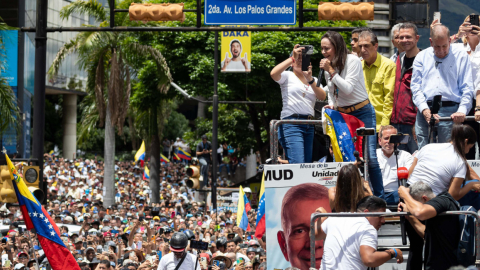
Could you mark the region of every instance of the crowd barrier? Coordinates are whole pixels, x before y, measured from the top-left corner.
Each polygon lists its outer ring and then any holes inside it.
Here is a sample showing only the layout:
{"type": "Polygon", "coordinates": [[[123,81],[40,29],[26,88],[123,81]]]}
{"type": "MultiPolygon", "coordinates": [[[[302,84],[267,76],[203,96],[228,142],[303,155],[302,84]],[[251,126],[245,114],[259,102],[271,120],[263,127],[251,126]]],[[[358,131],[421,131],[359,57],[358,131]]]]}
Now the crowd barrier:
{"type": "MultiPolygon", "coordinates": [[[[315,268],[315,223],[319,218],[326,217],[366,217],[370,216],[393,217],[397,217],[411,215],[410,213],[406,212],[378,212],[376,213],[372,212],[364,213],[314,213],[311,215],[310,230],[310,258],[311,268],[315,268]]],[[[471,211],[447,211],[438,215],[474,215],[476,218],[475,247],[476,251],[476,267],[480,266],[480,217],[479,213],[471,211]]]]}
{"type": "MultiPolygon", "coordinates": [[[[276,131],[280,125],[289,124],[296,124],[317,125],[321,125],[323,122],[323,120],[310,120],[304,119],[306,120],[271,120],[269,128],[270,128],[270,156],[272,160],[272,164],[278,164],[277,155],[278,157],[278,135],[276,131]]],[[[464,121],[475,121],[475,116],[466,116],[464,121]]],[[[451,117],[440,117],[438,121],[452,121],[451,117]]]]}

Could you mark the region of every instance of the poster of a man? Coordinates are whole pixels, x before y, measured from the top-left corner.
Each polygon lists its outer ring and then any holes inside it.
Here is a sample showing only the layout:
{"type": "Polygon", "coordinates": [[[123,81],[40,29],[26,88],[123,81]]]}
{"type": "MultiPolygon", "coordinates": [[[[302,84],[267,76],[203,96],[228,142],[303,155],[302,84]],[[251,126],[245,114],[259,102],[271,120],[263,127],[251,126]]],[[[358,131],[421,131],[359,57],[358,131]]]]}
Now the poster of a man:
{"type": "MultiPolygon", "coordinates": [[[[278,244],[283,254],[285,261],[289,262],[290,266],[303,270],[308,270],[310,266],[310,242],[309,237],[310,219],[311,215],[319,207],[323,207],[330,213],[330,208],[328,198],[328,188],[322,185],[315,183],[306,183],[289,188],[283,197],[280,213],[281,215],[281,230],[276,231],[278,244]]],[[[315,246],[316,268],[319,269],[323,254],[323,241],[316,241],[315,246]]],[[[273,268],[280,268],[288,265],[276,265],[273,262],[273,268]]]]}
{"type": "Polygon", "coordinates": [[[248,53],[243,51],[243,58],[241,55],[243,50],[241,41],[237,39],[230,40],[229,48],[229,52],[225,52],[225,57],[221,63],[221,72],[251,72],[251,65],[248,59],[248,53]],[[231,53],[231,57],[229,57],[230,55],[231,53]]]}

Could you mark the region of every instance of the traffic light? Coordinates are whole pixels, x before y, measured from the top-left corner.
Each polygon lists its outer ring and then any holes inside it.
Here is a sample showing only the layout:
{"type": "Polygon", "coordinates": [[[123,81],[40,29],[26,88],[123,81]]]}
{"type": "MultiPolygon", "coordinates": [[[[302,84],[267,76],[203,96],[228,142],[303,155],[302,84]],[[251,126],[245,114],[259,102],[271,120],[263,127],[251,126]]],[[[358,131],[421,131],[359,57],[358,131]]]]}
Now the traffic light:
{"type": "Polygon", "coordinates": [[[41,187],[40,188],[39,171],[39,166],[24,166],[23,168],[23,172],[25,183],[30,191],[36,198],[40,203],[42,203],[44,199],[44,193],[41,187]]]}
{"type": "Polygon", "coordinates": [[[355,2],[351,3],[343,2],[320,2],[318,8],[318,16],[319,20],[374,20],[374,2],[355,2]]]}
{"type": "Polygon", "coordinates": [[[200,166],[196,165],[192,165],[187,168],[186,173],[189,178],[186,182],[187,187],[193,189],[198,189],[200,186],[200,166]]]}
{"type": "Polygon", "coordinates": [[[183,11],[184,7],[184,3],[176,4],[165,3],[159,4],[153,4],[147,3],[143,4],[139,3],[132,3],[129,8],[129,15],[131,21],[179,21],[183,22],[185,19],[185,15],[183,11]]]}
{"type": "Polygon", "coordinates": [[[13,186],[10,173],[8,167],[9,166],[0,166],[0,175],[1,179],[0,194],[0,201],[3,203],[18,203],[17,198],[13,186]]]}

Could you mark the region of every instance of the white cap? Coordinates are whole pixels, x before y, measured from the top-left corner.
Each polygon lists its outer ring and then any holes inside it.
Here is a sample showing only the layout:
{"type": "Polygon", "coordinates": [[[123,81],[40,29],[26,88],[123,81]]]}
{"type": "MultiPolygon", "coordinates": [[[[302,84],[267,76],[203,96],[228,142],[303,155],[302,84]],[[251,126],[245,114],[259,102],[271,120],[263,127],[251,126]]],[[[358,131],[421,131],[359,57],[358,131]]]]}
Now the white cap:
{"type": "Polygon", "coordinates": [[[243,187],[243,191],[246,193],[252,193],[251,189],[249,187],[245,187],[244,189],[243,187]]]}

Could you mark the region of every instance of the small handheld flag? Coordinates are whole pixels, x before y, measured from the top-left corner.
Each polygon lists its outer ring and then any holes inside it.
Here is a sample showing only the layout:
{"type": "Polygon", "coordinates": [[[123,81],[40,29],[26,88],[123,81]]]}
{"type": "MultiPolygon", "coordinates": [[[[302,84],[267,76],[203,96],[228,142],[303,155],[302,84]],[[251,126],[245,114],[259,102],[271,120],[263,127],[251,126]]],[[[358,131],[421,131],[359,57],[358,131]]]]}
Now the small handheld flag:
{"type": "Polygon", "coordinates": [[[143,168],[145,157],[145,143],[143,140],[142,143],[139,149],[135,155],[135,162],[141,160],[141,165],[143,168]]]}
{"type": "Polygon", "coordinates": [[[250,225],[248,221],[248,214],[247,214],[251,209],[250,203],[246,195],[243,190],[243,186],[240,186],[240,191],[237,209],[237,226],[245,231],[249,231],[251,230],[250,225]]]}

